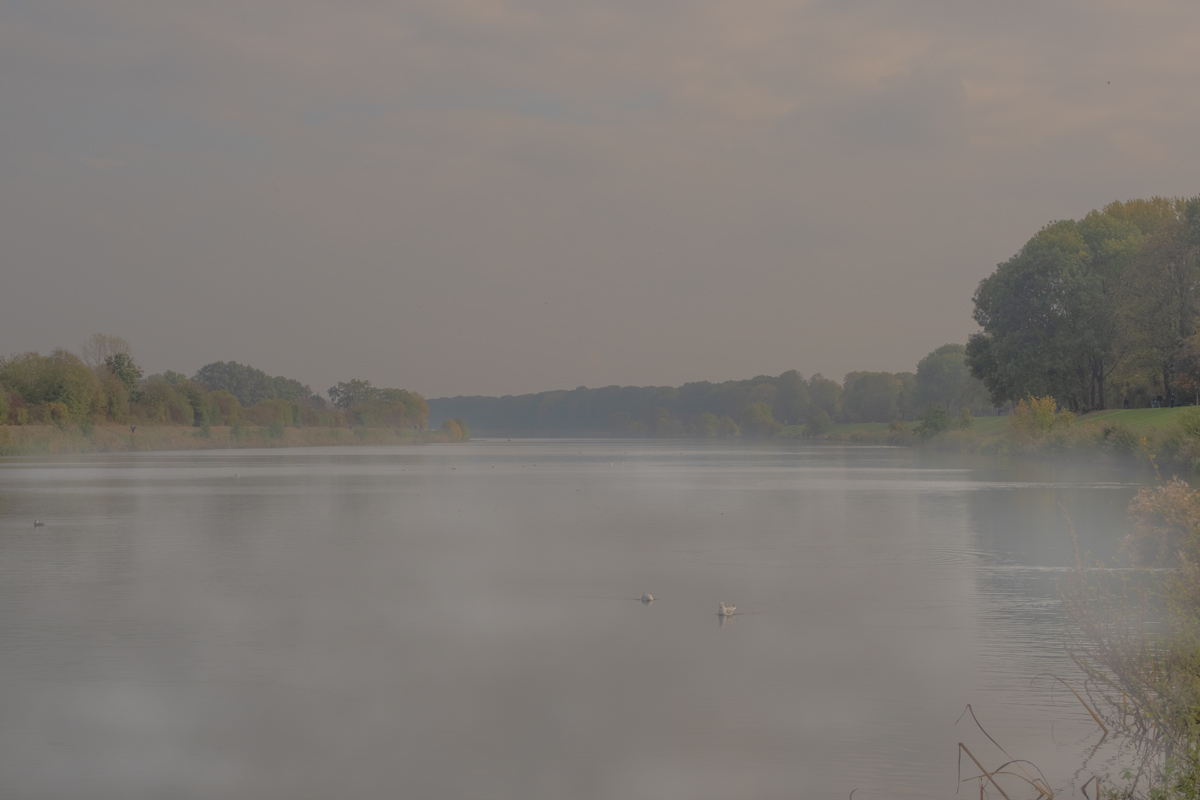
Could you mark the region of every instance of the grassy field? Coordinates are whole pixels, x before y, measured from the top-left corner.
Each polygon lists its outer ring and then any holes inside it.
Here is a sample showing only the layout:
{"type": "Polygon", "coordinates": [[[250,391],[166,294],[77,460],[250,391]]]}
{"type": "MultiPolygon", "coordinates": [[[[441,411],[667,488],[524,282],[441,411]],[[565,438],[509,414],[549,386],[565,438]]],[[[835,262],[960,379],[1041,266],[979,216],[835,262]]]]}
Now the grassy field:
{"type": "Polygon", "coordinates": [[[1077,425],[1094,422],[1117,423],[1127,426],[1135,431],[1146,430],[1165,431],[1177,425],[1181,416],[1196,407],[1176,407],[1178,408],[1148,409],[1108,410],[1090,413],[1077,418],[1077,425]]]}

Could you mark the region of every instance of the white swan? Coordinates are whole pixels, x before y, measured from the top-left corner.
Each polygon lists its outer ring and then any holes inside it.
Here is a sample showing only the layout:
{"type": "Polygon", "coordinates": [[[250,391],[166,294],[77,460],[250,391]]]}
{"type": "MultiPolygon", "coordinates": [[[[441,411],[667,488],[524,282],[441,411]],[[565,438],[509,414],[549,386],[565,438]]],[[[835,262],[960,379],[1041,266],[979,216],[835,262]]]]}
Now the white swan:
{"type": "Polygon", "coordinates": [[[723,616],[733,616],[737,606],[726,607],[722,601],[719,605],[718,615],[723,616]]]}
{"type": "Polygon", "coordinates": [[[643,593],[641,600],[644,603],[649,603],[654,600],[653,596],[648,593],[643,593]]]}

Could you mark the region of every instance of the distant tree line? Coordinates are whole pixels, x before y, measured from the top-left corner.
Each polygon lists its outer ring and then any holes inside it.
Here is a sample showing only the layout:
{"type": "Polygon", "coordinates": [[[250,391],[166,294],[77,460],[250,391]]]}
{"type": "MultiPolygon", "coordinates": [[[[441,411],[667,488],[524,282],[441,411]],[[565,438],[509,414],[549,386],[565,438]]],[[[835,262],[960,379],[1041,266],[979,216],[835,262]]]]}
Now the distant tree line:
{"type": "Polygon", "coordinates": [[[920,419],[928,431],[1033,397],[1048,398],[1077,413],[1122,406],[1146,407],[1159,398],[1200,403],[1200,199],[1157,198],[1112,203],[1080,219],[1050,222],[980,284],[974,296],[974,315],[982,330],[962,345],[949,343],[925,355],[914,372],[849,372],[841,382],[816,374],[806,379],[796,370],[738,381],[688,383],[678,387],[588,387],[505,397],[461,396],[425,401],[421,394],[354,379],[329,388],[329,402],[300,382],[234,362],[212,362],[190,377],[171,371],[145,377],[122,338],[96,333],[75,354],[61,348],[46,356],[29,352],[0,358],[0,423],[90,426],[100,422],[193,425],[301,425],[427,428],[430,417],[455,440],[467,439],[470,430],[554,435],[605,434],[631,436],[769,437],[803,423],[808,434],[819,433],[835,422],[896,422],[920,419]]]}
{"type": "Polygon", "coordinates": [[[622,436],[768,437],[778,435],[785,426],[805,424],[812,430],[822,430],[835,422],[886,422],[921,419],[930,404],[945,408],[948,414],[959,414],[964,407],[977,416],[994,412],[983,384],[968,372],[965,345],[949,344],[934,350],[919,362],[916,373],[850,372],[841,383],[818,374],[806,379],[795,369],[774,377],[762,375],[741,381],[687,383],[679,387],[608,386],[500,397],[462,396],[429,400],[430,415],[434,422],[451,417],[467,421],[476,432],[557,435],[600,433],[622,436]]]}
{"type": "Polygon", "coordinates": [[[1200,197],[1181,199],[1155,198],[1112,203],[1080,219],[1051,222],[1036,234],[1017,253],[981,282],[974,296],[974,316],[983,331],[970,337],[967,347],[969,368],[985,384],[995,404],[1048,395],[1076,413],[1115,407],[1145,407],[1160,396],[1200,403],[1200,341],[1197,323],[1200,298],[1200,197]]]}
{"type": "MultiPolygon", "coordinates": [[[[293,426],[426,428],[429,410],[424,398],[416,392],[371,386],[370,381],[354,380],[331,388],[332,405],[301,381],[268,374],[256,368],[234,362],[213,362],[202,367],[191,377],[172,371],[146,376],[133,358],[128,341],[116,336],[95,333],[80,348],[79,355],[60,348],[45,356],[32,351],[0,359],[0,425],[53,424],[63,427],[73,423],[86,430],[103,423],[186,425],[204,430],[213,425],[257,425],[280,431],[293,426]]],[[[448,431],[454,441],[470,437],[464,426],[458,432],[448,431]]]]}

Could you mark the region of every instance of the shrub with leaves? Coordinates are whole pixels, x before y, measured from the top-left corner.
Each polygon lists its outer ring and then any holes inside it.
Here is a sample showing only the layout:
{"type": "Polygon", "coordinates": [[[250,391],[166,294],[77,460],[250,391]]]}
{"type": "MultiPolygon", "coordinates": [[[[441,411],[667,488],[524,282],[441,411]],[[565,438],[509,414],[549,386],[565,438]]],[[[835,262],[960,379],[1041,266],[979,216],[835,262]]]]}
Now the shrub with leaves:
{"type": "Polygon", "coordinates": [[[1176,477],[1163,486],[1142,488],[1127,508],[1135,528],[1123,539],[1122,548],[1140,565],[1154,567],[1177,567],[1186,562],[1195,563],[1200,552],[1200,493],[1176,477]]]}
{"type": "Polygon", "coordinates": [[[807,438],[815,438],[829,431],[833,425],[833,421],[827,412],[821,409],[817,409],[811,413],[805,427],[804,434],[807,438]]]}
{"type": "Polygon", "coordinates": [[[950,428],[950,415],[940,403],[928,403],[925,412],[915,430],[918,436],[923,439],[928,439],[950,428]]]}
{"type": "Polygon", "coordinates": [[[65,429],[70,419],[70,411],[65,403],[54,401],[45,404],[46,421],[52,423],[61,429],[65,429]]]}
{"type": "Polygon", "coordinates": [[[1079,447],[1094,444],[1089,434],[1083,437],[1074,424],[1075,416],[1071,411],[1057,411],[1057,404],[1053,397],[1046,396],[1040,398],[1032,397],[1019,401],[1006,421],[1006,432],[1003,449],[1012,452],[1026,452],[1041,451],[1047,454],[1056,452],[1065,453],[1077,451],[1079,447]]]}
{"type": "Polygon", "coordinates": [[[80,420],[102,409],[103,399],[99,382],[95,375],[79,358],[60,348],[47,357],[34,352],[0,358],[0,381],[8,390],[20,395],[27,404],[36,405],[53,402],[63,405],[67,410],[67,420],[80,420]]]}

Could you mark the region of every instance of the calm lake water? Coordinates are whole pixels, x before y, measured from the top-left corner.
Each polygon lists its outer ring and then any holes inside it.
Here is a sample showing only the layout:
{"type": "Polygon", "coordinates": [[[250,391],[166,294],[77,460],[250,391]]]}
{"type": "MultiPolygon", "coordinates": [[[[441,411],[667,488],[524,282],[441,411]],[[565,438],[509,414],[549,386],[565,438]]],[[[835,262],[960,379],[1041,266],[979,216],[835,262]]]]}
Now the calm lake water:
{"type": "Polygon", "coordinates": [[[1061,502],[1093,557],[1112,558],[1126,526],[1124,507],[1137,489],[1130,476],[1029,465],[1013,469],[893,448],[720,446],[678,442],[557,440],[415,447],[123,454],[0,461],[0,796],[7,798],[746,798],[847,797],[952,797],[957,787],[957,742],[964,741],[993,768],[1006,760],[958,715],[969,702],[989,731],[1013,756],[1034,760],[1065,797],[1099,732],[1074,697],[1036,674],[1077,675],[1065,653],[1055,580],[1072,561],[1061,502]],[[722,600],[739,613],[722,624],[715,613],[722,600]]]}

